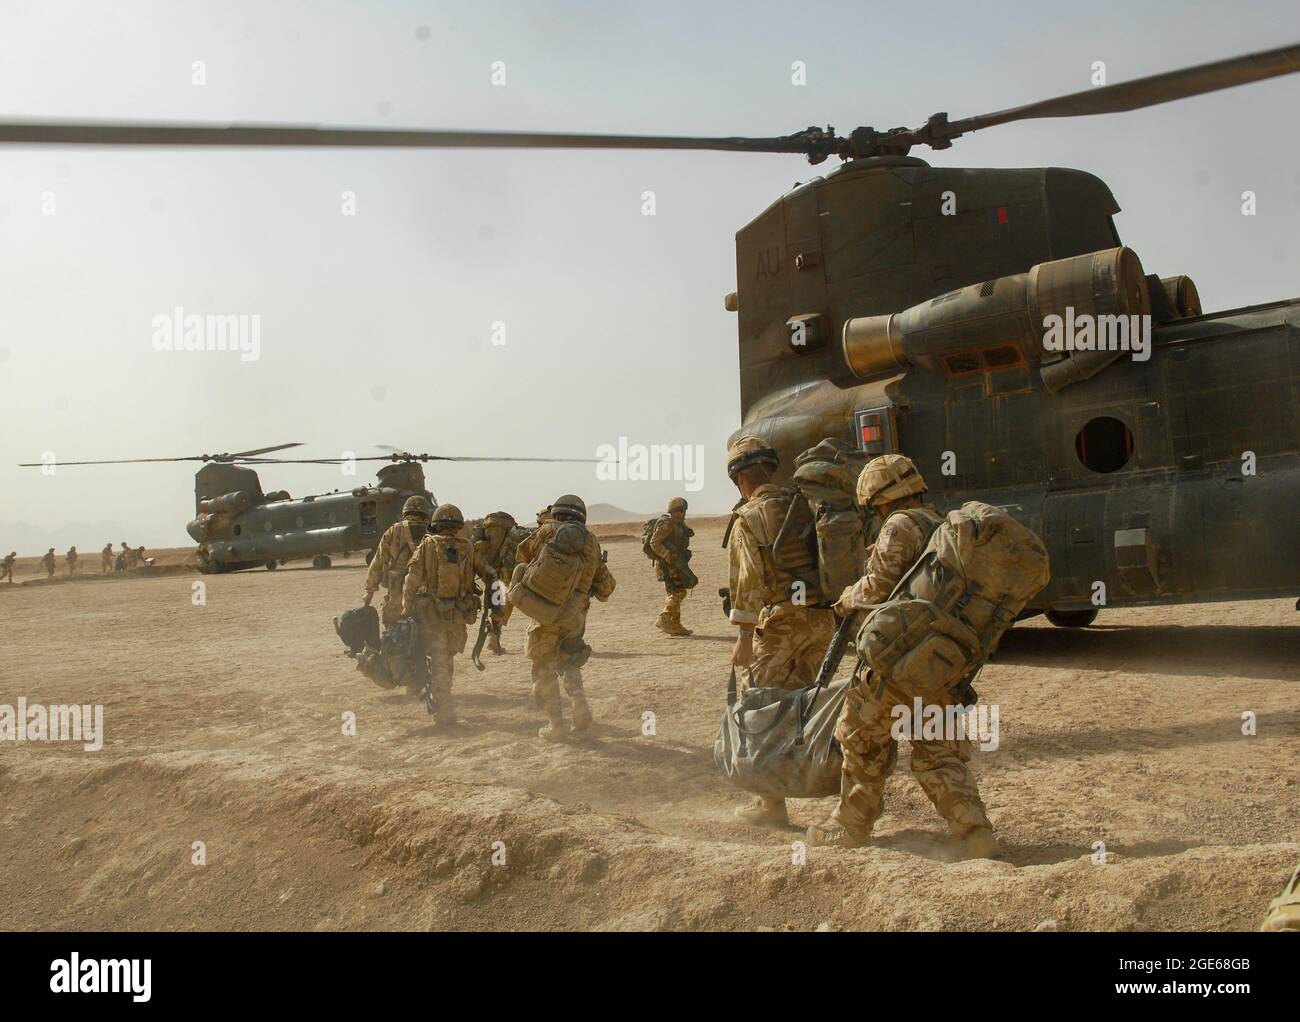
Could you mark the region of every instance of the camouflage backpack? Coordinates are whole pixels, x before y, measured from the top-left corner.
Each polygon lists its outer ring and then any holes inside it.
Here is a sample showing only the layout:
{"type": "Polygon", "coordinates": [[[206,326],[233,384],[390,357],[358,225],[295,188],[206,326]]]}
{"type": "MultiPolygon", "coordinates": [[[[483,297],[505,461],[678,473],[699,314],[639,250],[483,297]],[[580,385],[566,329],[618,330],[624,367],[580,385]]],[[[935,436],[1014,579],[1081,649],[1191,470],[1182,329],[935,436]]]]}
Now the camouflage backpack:
{"type": "Polygon", "coordinates": [[[920,557],[902,577],[887,601],[871,610],[857,636],[857,650],[883,684],[888,682],[907,694],[949,692],[977,670],[1029,600],[1049,583],[1049,557],[1039,537],[1000,508],[972,500],[953,512],[934,528],[920,557]]]}
{"type": "Polygon", "coordinates": [[[846,587],[856,582],[864,573],[866,560],[866,524],[857,506],[855,492],[858,475],[867,455],[843,441],[827,439],[797,456],[783,521],[771,545],[773,563],[779,573],[804,584],[806,602],[811,605],[833,603],[846,587]]]}

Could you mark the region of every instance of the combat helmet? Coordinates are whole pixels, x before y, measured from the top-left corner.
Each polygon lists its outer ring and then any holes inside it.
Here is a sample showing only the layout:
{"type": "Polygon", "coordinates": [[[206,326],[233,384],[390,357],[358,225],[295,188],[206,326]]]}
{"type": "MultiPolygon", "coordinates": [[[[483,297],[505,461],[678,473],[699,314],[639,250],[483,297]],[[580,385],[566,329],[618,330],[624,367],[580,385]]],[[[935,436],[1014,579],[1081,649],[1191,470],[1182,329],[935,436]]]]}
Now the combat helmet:
{"type": "Polygon", "coordinates": [[[759,438],[746,433],[730,444],[727,453],[727,470],[729,477],[733,479],[742,470],[755,464],[764,463],[768,464],[774,469],[779,466],[779,453],[759,438]]]}
{"type": "Polygon", "coordinates": [[[556,499],[551,506],[551,513],[553,517],[559,518],[566,516],[574,519],[585,524],[587,517],[587,508],[582,498],[572,494],[565,494],[556,499]]]}
{"type": "Polygon", "coordinates": [[[924,493],[927,488],[923,478],[913,462],[905,456],[898,454],[886,454],[873,459],[860,473],[856,487],[856,497],[860,507],[867,508],[896,501],[911,495],[924,493]]]}
{"type": "Polygon", "coordinates": [[[458,529],[464,525],[463,514],[457,506],[450,504],[441,504],[435,510],[430,524],[432,528],[449,527],[454,527],[458,529]]]}
{"type": "Polygon", "coordinates": [[[402,518],[418,518],[427,522],[430,516],[430,505],[428,499],[419,495],[414,495],[407,498],[403,505],[402,512],[402,518]]]}
{"type": "Polygon", "coordinates": [[[685,498],[678,496],[670,499],[667,504],[667,511],[670,513],[677,511],[686,511],[688,508],[688,503],[685,498]]]}

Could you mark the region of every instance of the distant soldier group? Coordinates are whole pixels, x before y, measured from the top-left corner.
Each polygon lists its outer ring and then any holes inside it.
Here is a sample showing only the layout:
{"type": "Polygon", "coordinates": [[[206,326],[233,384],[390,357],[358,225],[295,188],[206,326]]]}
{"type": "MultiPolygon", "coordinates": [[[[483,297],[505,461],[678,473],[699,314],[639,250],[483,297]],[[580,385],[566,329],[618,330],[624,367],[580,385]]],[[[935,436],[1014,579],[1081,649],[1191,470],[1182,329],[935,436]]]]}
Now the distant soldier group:
{"type": "MultiPolygon", "coordinates": [[[[556,740],[589,727],[593,718],[583,690],[581,667],[590,651],[583,640],[590,598],[607,599],[615,586],[597,541],[586,528],[586,504],[576,495],[564,495],[538,514],[539,527],[530,533],[505,511],[494,512],[469,529],[459,508],[445,503],[430,512],[428,499],[417,495],[406,500],[402,519],[382,535],[367,572],[363,602],[368,607],[381,585],[385,590],[381,621],[390,631],[412,621],[418,629],[430,680],[424,696],[439,725],[456,723],[452,691],[455,657],[465,651],[469,624],[485,611],[493,653],[503,654],[499,634],[513,607],[535,620],[527,635],[525,652],[532,663],[533,699],[548,719],[538,736],[556,740]],[[565,719],[560,680],[569,698],[572,725],[565,719]]],[[[360,661],[364,671],[374,661],[360,661]]]]}

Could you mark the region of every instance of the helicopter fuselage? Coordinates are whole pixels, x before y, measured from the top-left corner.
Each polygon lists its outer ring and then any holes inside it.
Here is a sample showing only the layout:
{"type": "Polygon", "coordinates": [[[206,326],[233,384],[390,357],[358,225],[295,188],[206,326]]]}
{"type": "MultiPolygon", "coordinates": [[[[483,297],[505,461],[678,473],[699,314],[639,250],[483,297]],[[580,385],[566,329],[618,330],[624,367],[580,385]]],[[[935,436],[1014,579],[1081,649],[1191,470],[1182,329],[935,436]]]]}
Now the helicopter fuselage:
{"type": "MultiPolygon", "coordinates": [[[[1300,299],[1211,314],[1173,307],[1158,278],[1148,276],[1157,321],[1145,359],[1128,354],[1062,383],[1027,305],[1013,316],[1004,303],[1036,268],[1120,245],[1110,217],[1117,209],[1104,183],[1079,171],[941,170],[898,158],[852,164],[792,192],[737,234],[738,290],[728,303],[739,310],[743,431],[763,436],[780,452],[783,465],[826,436],[848,440],[870,453],[904,452],[920,466],[934,502],[946,511],[974,498],[1005,507],[1045,538],[1052,560],[1052,581],[1036,600],[1036,608],[1070,611],[1136,604],[1273,597],[1300,594],[1300,546],[1293,539],[1300,494],[1300,299]],[[879,320],[866,358],[853,325],[879,320]],[[932,327],[946,305],[967,308],[963,322],[932,327]]],[[[1080,301],[1099,292],[1084,278],[1080,301]]]]}

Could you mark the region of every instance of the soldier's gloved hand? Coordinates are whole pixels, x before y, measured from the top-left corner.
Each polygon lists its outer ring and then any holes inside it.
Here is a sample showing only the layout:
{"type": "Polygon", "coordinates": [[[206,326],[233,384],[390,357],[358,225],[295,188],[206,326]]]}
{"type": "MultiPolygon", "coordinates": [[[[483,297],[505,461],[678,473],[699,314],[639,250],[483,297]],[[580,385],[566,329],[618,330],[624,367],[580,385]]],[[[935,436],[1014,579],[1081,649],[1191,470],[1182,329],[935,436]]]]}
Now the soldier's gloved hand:
{"type": "Polygon", "coordinates": [[[362,599],[363,605],[370,606],[374,595],[374,591],[368,589],[364,591],[362,599]]]}
{"type": "Polygon", "coordinates": [[[742,630],[738,633],[732,656],[732,665],[747,668],[753,664],[753,630],[742,630]]]}

